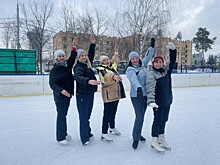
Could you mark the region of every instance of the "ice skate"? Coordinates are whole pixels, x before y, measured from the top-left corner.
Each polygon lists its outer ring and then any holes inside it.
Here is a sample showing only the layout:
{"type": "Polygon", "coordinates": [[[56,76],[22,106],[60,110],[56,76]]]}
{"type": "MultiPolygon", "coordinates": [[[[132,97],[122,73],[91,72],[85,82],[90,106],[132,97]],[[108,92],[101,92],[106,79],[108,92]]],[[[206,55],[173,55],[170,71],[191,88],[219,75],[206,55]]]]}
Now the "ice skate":
{"type": "Polygon", "coordinates": [[[113,142],[113,140],[109,134],[102,134],[101,136],[101,140],[109,142],[113,142]]]}
{"type": "Polygon", "coordinates": [[[162,154],[164,154],[164,150],[160,145],[158,141],[158,138],[157,137],[153,137],[151,144],[151,147],[157,149],[155,150],[162,154]]]}
{"type": "Polygon", "coordinates": [[[121,135],[121,132],[119,131],[115,128],[111,128],[110,127],[109,132],[115,135],[121,135]]]}
{"type": "Polygon", "coordinates": [[[164,134],[160,134],[158,137],[158,141],[159,143],[164,149],[171,150],[171,146],[165,141],[165,137],[164,134]]]}
{"type": "Polygon", "coordinates": [[[70,135],[67,135],[66,138],[67,141],[71,141],[72,139],[70,135]]]}
{"type": "Polygon", "coordinates": [[[141,134],[140,141],[144,143],[146,142],[146,138],[144,138],[141,134]]]}

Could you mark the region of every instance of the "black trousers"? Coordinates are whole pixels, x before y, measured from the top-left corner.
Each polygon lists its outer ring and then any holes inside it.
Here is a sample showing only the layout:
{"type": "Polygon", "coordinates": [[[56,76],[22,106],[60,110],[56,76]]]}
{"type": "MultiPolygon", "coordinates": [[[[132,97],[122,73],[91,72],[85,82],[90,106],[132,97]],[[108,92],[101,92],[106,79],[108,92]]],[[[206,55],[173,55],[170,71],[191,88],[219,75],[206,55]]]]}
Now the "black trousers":
{"type": "Polygon", "coordinates": [[[57,141],[61,141],[65,139],[67,134],[67,120],[66,118],[68,111],[70,103],[70,98],[66,97],[62,95],[63,96],[54,96],[54,99],[56,107],[57,114],[56,127],[56,139],[57,141]]]}
{"type": "Polygon", "coordinates": [[[152,137],[158,137],[159,134],[163,134],[165,133],[165,129],[166,123],[168,120],[170,109],[170,105],[169,105],[165,107],[161,107],[159,106],[158,110],[154,110],[156,109],[152,110],[154,111],[154,118],[152,126],[152,137]]]}
{"type": "Polygon", "coordinates": [[[90,140],[88,139],[92,136],[90,124],[90,119],[93,107],[94,99],[94,93],[90,94],[78,94],[76,95],[77,107],[79,115],[80,125],[80,136],[82,143],[83,144],[88,141],[90,140]]]}
{"type": "Polygon", "coordinates": [[[111,128],[115,128],[115,118],[116,114],[119,101],[119,100],[116,101],[111,102],[107,103],[104,103],[103,121],[102,122],[102,132],[103,134],[107,134],[109,126],[111,128]]]}

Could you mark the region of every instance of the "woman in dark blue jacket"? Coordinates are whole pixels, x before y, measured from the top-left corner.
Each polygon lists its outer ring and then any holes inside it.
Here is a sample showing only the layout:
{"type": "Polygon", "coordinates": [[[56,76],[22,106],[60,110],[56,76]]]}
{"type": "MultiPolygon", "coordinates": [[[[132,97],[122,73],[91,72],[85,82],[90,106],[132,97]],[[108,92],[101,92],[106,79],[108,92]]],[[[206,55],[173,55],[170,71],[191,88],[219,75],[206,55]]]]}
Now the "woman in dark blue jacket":
{"type": "Polygon", "coordinates": [[[49,84],[52,90],[53,90],[53,94],[57,112],[56,131],[56,139],[60,144],[64,144],[64,145],[68,144],[71,139],[71,136],[67,134],[67,125],[66,118],[72,95],[74,95],[74,81],[72,73],[72,68],[75,61],[77,55],[75,45],[76,39],[75,37],[73,44],[73,49],[72,49],[70,57],[66,60],[65,53],[64,51],[60,50],[55,51],[54,54],[56,61],[51,71],[50,70],[49,80],[49,84]]]}
{"type": "Polygon", "coordinates": [[[79,113],[80,125],[80,137],[83,145],[88,145],[91,138],[93,138],[93,134],[91,132],[90,124],[89,120],[91,115],[94,101],[94,94],[97,90],[97,86],[101,83],[96,79],[94,72],[91,67],[91,65],[93,61],[95,53],[95,40],[94,36],[90,36],[90,42],[91,42],[88,53],[88,56],[86,51],[81,49],[77,50],[77,62],[75,66],[74,67],[74,71],[76,83],[76,96],[77,108],[79,113]]]}

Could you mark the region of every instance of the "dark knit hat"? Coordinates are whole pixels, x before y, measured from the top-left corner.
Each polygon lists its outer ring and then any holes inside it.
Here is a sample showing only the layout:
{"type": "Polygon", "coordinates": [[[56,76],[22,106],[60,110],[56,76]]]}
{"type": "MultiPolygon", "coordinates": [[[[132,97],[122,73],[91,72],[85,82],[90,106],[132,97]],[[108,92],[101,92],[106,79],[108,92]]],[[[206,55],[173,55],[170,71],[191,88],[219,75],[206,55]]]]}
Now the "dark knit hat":
{"type": "Polygon", "coordinates": [[[152,61],[152,63],[154,63],[156,59],[161,59],[164,64],[164,60],[162,56],[155,56],[152,61]]]}

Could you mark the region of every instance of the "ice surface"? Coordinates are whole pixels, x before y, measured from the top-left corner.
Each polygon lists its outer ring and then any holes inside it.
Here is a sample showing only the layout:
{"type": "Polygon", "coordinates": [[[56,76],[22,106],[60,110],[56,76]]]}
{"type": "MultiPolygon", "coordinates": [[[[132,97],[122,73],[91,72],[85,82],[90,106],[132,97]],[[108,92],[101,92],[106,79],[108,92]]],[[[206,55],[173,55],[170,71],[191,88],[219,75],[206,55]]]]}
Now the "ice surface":
{"type": "Polygon", "coordinates": [[[219,141],[220,137],[220,86],[215,87],[181,88],[173,88],[174,100],[171,110],[170,119],[167,124],[166,135],[166,139],[172,147],[172,151],[166,151],[163,156],[150,147],[151,138],[150,133],[153,115],[151,108],[148,108],[146,115],[142,134],[147,138],[147,143],[140,143],[138,149],[134,151],[131,146],[132,142],[132,138],[131,134],[135,117],[133,108],[131,104],[128,91],[126,90],[127,98],[120,101],[116,121],[116,128],[122,132],[122,136],[113,136],[114,143],[108,143],[100,140],[103,105],[100,93],[96,93],[95,97],[94,106],[91,118],[91,126],[95,139],[87,146],[82,145],[79,138],[79,128],[78,114],[75,102],[75,96],[71,101],[71,105],[68,114],[68,133],[73,137],[70,145],[65,147],[58,145],[55,139],[55,126],[56,114],[55,107],[52,96],[18,97],[0,98],[0,164],[3,165],[95,165],[189,165],[218,165],[220,162],[220,155],[219,153],[220,145],[219,141]]]}

